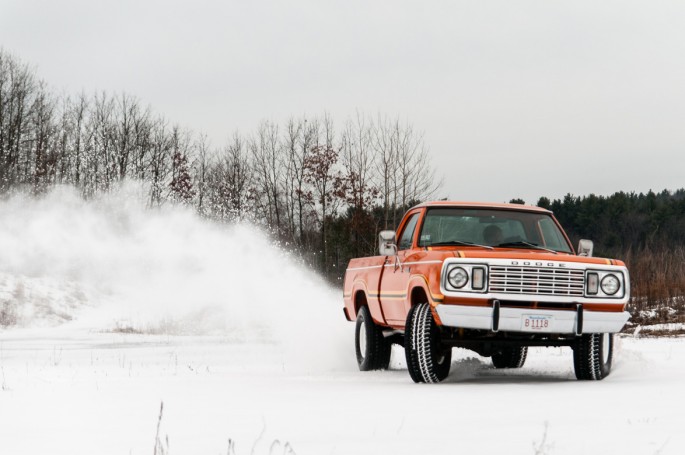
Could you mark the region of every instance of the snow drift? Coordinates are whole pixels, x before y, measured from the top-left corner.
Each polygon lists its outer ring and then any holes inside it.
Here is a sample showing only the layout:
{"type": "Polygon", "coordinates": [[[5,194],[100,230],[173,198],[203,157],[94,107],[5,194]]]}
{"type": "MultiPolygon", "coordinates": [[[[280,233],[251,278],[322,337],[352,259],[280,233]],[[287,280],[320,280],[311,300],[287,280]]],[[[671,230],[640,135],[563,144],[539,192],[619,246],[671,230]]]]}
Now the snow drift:
{"type": "Polygon", "coordinates": [[[117,330],[175,334],[219,335],[235,342],[273,343],[283,347],[291,363],[308,362],[306,357],[337,359],[330,351],[350,351],[341,345],[348,342],[350,326],[343,320],[339,292],[326,285],[321,279],[276,245],[260,229],[250,225],[223,226],[201,219],[190,209],[172,206],[150,209],[145,204],[145,188],[128,182],[116,190],[86,202],[71,188],[58,188],[39,198],[17,195],[0,202],[0,316],[4,325],[27,327],[63,325],[103,331],[117,330]]]}

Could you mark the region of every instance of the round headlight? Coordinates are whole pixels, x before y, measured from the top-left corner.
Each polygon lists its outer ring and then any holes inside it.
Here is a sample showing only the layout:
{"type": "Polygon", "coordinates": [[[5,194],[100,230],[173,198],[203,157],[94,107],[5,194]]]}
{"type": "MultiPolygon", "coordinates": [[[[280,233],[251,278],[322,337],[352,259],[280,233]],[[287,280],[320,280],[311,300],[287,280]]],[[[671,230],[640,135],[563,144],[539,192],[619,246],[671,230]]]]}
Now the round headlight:
{"type": "Polygon", "coordinates": [[[468,281],[468,273],[462,267],[456,267],[451,269],[448,273],[447,278],[450,285],[457,289],[464,287],[468,281]]]}
{"type": "Polygon", "coordinates": [[[620,282],[618,278],[613,274],[609,274],[604,277],[601,281],[601,288],[604,293],[608,295],[613,295],[617,293],[620,288],[620,282]]]}

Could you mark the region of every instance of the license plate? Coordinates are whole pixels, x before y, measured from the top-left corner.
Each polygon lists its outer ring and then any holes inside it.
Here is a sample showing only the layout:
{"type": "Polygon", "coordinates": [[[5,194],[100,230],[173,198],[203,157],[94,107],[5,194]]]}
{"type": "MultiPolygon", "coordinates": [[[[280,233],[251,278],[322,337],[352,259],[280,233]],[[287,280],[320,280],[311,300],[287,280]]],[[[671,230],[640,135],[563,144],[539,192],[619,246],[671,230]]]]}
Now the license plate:
{"type": "Polygon", "coordinates": [[[521,331],[546,331],[552,327],[553,316],[545,315],[523,315],[521,323],[521,331]]]}

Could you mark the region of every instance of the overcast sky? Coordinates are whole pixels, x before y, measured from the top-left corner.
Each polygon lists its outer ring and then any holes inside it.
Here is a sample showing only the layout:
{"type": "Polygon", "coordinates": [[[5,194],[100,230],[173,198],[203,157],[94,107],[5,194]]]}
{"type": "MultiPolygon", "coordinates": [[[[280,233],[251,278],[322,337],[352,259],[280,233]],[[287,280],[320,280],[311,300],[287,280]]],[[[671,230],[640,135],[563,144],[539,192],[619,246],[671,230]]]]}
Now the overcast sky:
{"type": "Polygon", "coordinates": [[[44,0],[0,0],[0,47],[34,66],[39,76],[57,90],[71,93],[101,91],[133,94],[165,117],[193,130],[206,132],[214,145],[223,145],[234,131],[252,132],[263,118],[283,124],[291,116],[331,114],[339,126],[357,111],[401,117],[423,132],[435,166],[445,178],[441,195],[460,200],[504,201],[517,196],[535,204],[540,197],[670,189],[685,188],[685,4],[682,0],[466,1],[312,1],[44,0]]]}

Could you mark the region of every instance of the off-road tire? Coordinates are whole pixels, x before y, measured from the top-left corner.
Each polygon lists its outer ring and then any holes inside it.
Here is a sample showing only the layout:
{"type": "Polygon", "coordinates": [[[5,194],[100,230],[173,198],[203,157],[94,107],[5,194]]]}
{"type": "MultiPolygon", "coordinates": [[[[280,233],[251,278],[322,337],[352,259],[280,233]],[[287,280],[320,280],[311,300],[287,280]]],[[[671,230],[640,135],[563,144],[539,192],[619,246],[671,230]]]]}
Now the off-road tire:
{"type": "Polygon", "coordinates": [[[573,348],[575,374],[578,380],[601,380],[608,376],[611,370],[613,355],[613,334],[586,334],[576,338],[573,348]]]}
{"type": "Polygon", "coordinates": [[[445,379],[449,373],[451,361],[451,348],[442,346],[439,334],[439,328],[434,320],[428,303],[421,303],[412,307],[407,317],[405,328],[405,349],[406,361],[411,378],[415,382],[436,383],[445,379]]]}
{"type": "Polygon", "coordinates": [[[367,307],[363,305],[358,312],[355,330],[355,347],[357,360],[360,371],[380,370],[388,368],[391,352],[391,344],[385,338],[380,327],[375,324],[367,307]]]}
{"type": "Polygon", "coordinates": [[[524,364],[527,358],[528,346],[517,346],[515,347],[505,347],[501,349],[501,351],[492,355],[492,362],[495,368],[501,369],[504,368],[521,368],[524,364]]]}

